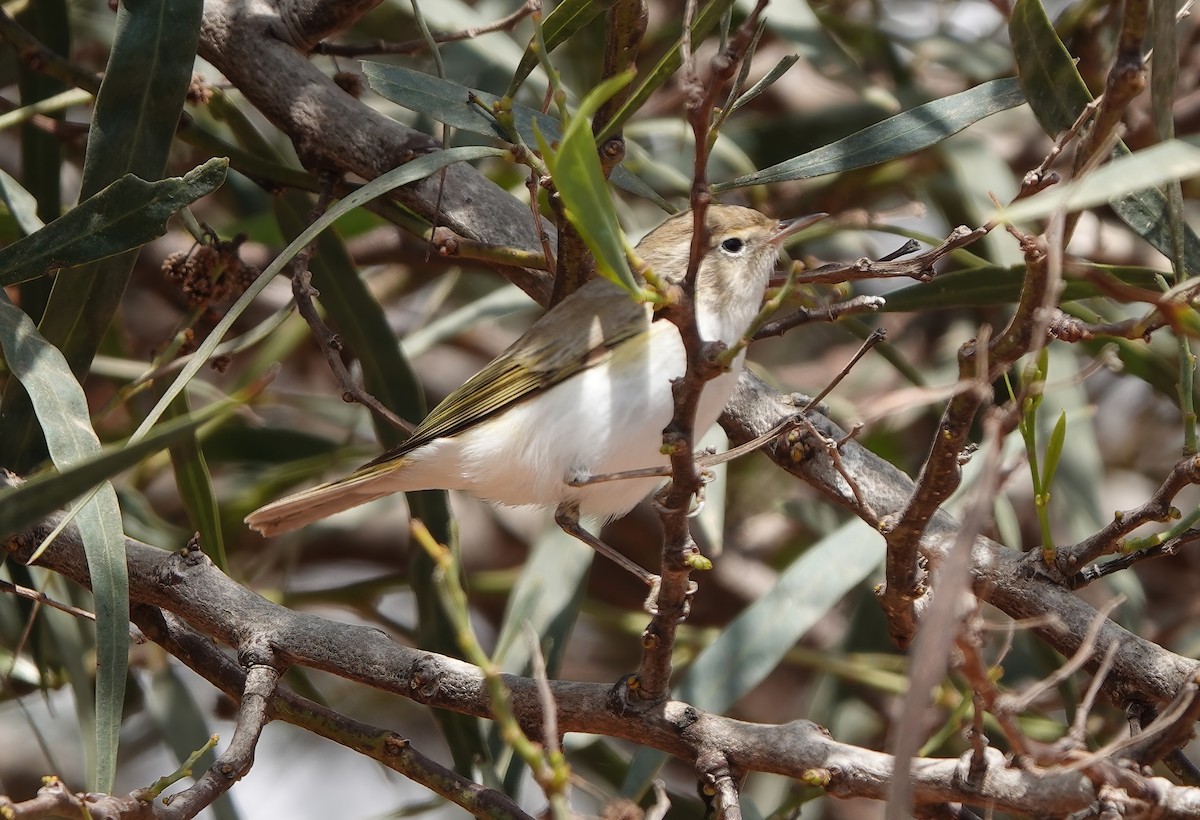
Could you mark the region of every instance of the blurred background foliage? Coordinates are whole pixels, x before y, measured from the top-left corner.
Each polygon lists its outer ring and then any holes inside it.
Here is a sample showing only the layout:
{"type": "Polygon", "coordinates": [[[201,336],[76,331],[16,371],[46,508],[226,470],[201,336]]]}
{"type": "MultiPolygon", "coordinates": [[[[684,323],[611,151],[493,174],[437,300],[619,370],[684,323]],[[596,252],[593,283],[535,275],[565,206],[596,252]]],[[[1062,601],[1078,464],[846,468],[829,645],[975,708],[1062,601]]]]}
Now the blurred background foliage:
{"type": "MultiPolygon", "coordinates": [[[[11,246],[125,173],[182,178],[215,157],[231,157],[223,184],[177,183],[165,234],[146,243],[124,225],[92,227],[79,257],[94,273],[29,277],[30,261],[1,256],[6,296],[67,354],[103,453],[86,444],[72,458],[95,469],[65,486],[66,463],[34,500],[8,501],[5,526],[20,527],[111,474],[123,532],[169,550],[193,535],[233,578],[288,606],[378,625],[399,640],[454,651],[422,618],[426,583],[408,537],[408,510],[457,534],[475,628],[508,671],[528,671],[522,624],[533,623],[556,678],[611,681],[637,665],[643,589],[626,575],[564,537],[542,513],[501,509],[442,493],[379,502],[268,542],[241,525],[244,514],[285,492],[354,468],[398,435],[343,397],[282,279],[270,282],[231,326],[235,346],[171,402],[153,445],[118,463],[188,353],[206,340],[241,292],[307,224],[319,181],[302,168],[289,141],[200,60],[176,131],[180,91],[143,102],[165,124],[117,157],[86,141],[104,106],[57,96],[72,86],[28,69],[9,42],[0,53],[0,166],[4,176],[0,240],[11,246]],[[105,233],[137,250],[91,262],[105,233]],[[67,107],[31,108],[47,97],[67,107]]],[[[753,721],[818,720],[842,741],[885,749],[907,677],[872,594],[883,553],[878,537],[757,456],[745,457],[720,477],[699,524],[705,553],[715,556],[676,648],[685,699],[753,721]]],[[[1034,67],[1018,66],[1004,2],[773,1],[749,70],[748,87],[793,54],[797,63],[727,120],[712,156],[709,179],[720,184],[809,154],[892,116],[1034,67]]],[[[228,704],[151,644],[133,645],[122,703],[92,706],[98,656],[124,652],[123,622],[104,645],[87,623],[0,592],[0,750],[0,794],[29,796],[45,772],[104,785],[106,764],[119,792],[147,783],[228,723],[228,704]],[[122,758],[105,764],[90,759],[94,736],[121,714],[122,758]]],[[[440,258],[408,230],[419,222],[395,208],[351,211],[320,237],[311,265],[326,319],[347,341],[343,359],[375,395],[412,420],[505,347],[537,313],[537,306],[487,266],[440,258]]],[[[876,326],[888,329],[888,342],[867,356],[825,401],[843,424],[869,418],[860,440],[911,474],[921,468],[940,407],[921,401],[887,404],[897,390],[954,381],[956,350],[985,324],[1002,327],[1020,284],[1018,243],[1001,229],[944,259],[932,284],[883,281],[801,287],[791,306],[821,306],[860,292],[892,299],[883,313],[806,326],[752,347],[753,369],[784,390],[819,392],[876,326]]],[[[961,132],[882,162],[887,142],[837,172],[727,189],[720,197],[784,216],[832,213],[789,252],[807,265],[890,254],[910,236],[933,245],[958,225],[981,226],[1049,151],[1052,139],[1026,104],[977,117],[961,132]]],[[[1045,397],[1035,417],[1039,449],[1065,410],[1065,442],[1047,511],[1057,542],[1075,542],[1150,495],[1184,446],[1178,339],[1169,331],[1115,343],[1126,368],[1079,378],[1109,340],[1050,346],[1045,397]]],[[[435,136],[465,108],[461,87],[504,95],[534,31],[528,17],[507,29],[407,54],[364,57],[406,71],[362,66],[354,56],[315,55],[312,60],[366,105],[435,136]],[[418,100],[413,84],[441,73],[451,92],[418,100]]],[[[221,816],[343,816],[437,810],[419,790],[378,774],[377,765],[283,726],[271,726],[252,774],[212,811],[221,816]]],[[[122,81],[120,58],[151,39],[176,42],[178,70],[192,71],[186,15],[156,32],[118,31],[113,10],[98,0],[39,0],[5,5],[17,22],[80,69],[136,86],[137,64],[122,81]]],[[[1086,594],[1127,599],[1114,616],[1130,629],[1186,656],[1199,650],[1195,556],[1185,553],[1112,577],[1086,594]]],[[[577,808],[592,812],[619,795],[640,799],[653,775],[666,778],[677,817],[702,815],[689,772],[611,740],[571,737],[567,747],[578,778],[577,808]]],[[[677,77],[659,86],[627,123],[628,169],[673,207],[686,206],[692,152],[677,77]]],[[[71,414],[36,393],[16,346],[5,346],[0,446],[5,466],[32,477],[46,472],[55,426],[70,426],[71,414]]],[[[1067,253],[1079,266],[1155,290],[1173,277],[1169,261],[1105,205],[1083,212],[1067,253]]],[[[1088,90],[1103,90],[1119,31],[1121,3],[1048,2],[1046,11],[1088,90]]],[[[424,709],[321,674],[292,671],[289,685],[367,721],[395,727],[429,752],[445,741],[424,709]]],[[[1136,97],[1126,111],[1123,140],[1136,153],[1160,141],[1154,119],[1165,98],[1180,138],[1197,131],[1196,25],[1187,17],[1177,25],[1178,91],[1136,97]]],[[[1018,551],[1043,542],[1029,472],[1015,436],[991,534],[1018,551]]],[[[599,80],[606,18],[596,13],[550,56],[574,107],[599,80]]],[[[953,675],[942,684],[925,754],[954,757],[964,751],[970,691],[953,675]]],[[[385,0],[336,42],[419,41],[423,37],[409,0],[385,0]]],[[[487,729],[467,720],[447,735],[455,761],[489,748],[488,776],[520,792],[523,774],[487,729]]],[[[756,773],[744,790],[749,816],[785,817],[820,793],[802,784],[756,773]]],[[[1085,276],[1068,293],[1072,314],[1113,322],[1145,314],[1148,306],[1085,276]]],[[[434,32],[487,24],[516,10],[513,0],[422,2],[419,9],[434,32]]],[[[607,527],[604,538],[650,568],[658,561],[658,522],[648,506],[607,527]]],[[[683,4],[653,1],[635,84],[677,45],[683,4]]],[[[1023,717],[1028,734],[1047,741],[1064,733],[1082,684],[1069,682],[1023,717]]],[[[1002,669],[1006,688],[1047,676],[1062,660],[1019,633],[1002,669]]],[[[91,597],[54,576],[6,562],[0,577],[90,609],[91,597]]],[[[614,191],[623,227],[635,239],[667,215],[649,198],[614,191]]],[[[494,157],[479,166],[517,197],[527,198],[524,169],[494,157]]],[[[516,94],[516,103],[540,109],[547,80],[538,68],[516,94]]],[[[871,806],[819,799],[804,812],[850,818],[871,806]]],[[[1088,728],[1096,738],[1112,734],[1124,717],[1099,707],[1088,728]]],[[[449,145],[495,144],[479,132],[454,127],[449,145]]],[[[730,18],[696,48],[703,66],[730,18]]],[[[1183,214],[1194,216],[1195,188],[1183,183],[1183,214]]],[[[713,3],[741,20],[748,3],[713,3]]],[[[133,116],[117,95],[114,122],[133,116]]],[[[0,323],[21,324],[11,304],[0,323]]]]}

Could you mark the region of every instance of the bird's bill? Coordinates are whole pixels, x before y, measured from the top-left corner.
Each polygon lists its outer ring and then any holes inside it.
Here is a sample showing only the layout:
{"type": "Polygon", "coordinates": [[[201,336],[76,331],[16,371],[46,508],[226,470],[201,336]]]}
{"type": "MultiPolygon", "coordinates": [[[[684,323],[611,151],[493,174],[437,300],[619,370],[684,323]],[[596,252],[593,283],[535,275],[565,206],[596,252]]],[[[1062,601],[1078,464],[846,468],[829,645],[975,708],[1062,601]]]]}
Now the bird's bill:
{"type": "MultiPolygon", "coordinates": [[[[823,212],[781,221],[778,228],[770,237],[769,241],[777,247],[781,245],[784,240],[794,234],[826,218],[829,214],[823,212]]],[[[776,271],[769,280],[769,287],[779,287],[787,280],[787,273],[776,271]]]]}
{"type": "Polygon", "coordinates": [[[770,236],[769,241],[778,247],[788,237],[826,218],[830,215],[822,212],[786,220],[781,220],[778,229],[770,236]]]}

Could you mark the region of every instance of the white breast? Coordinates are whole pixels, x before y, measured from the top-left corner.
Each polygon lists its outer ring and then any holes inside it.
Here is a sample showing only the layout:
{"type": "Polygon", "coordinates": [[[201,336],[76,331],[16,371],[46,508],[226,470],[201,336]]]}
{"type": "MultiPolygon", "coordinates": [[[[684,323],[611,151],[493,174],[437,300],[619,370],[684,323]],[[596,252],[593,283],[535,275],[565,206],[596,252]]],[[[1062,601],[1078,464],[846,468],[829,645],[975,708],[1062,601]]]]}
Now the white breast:
{"type": "MultiPolygon", "coordinates": [[[[655,321],[644,341],[624,344],[612,358],[452,439],[439,439],[411,453],[402,474],[405,482],[467,491],[478,497],[510,506],[534,505],[555,506],[568,500],[579,504],[582,515],[611,518],[626,512],[662,483],[663,479],[637,479],[602,482],[574,488],[567,483],[572,479],[669,464],[661,453],[662,431],[674,414],[670,380],[683,375],[687,361],[677,329],[666,320],[655,321]]],[[[697,440],[713,425],[732,392],[743,362],[739,355],[732,370],[705,384],[695,426],[697,440]]]]}

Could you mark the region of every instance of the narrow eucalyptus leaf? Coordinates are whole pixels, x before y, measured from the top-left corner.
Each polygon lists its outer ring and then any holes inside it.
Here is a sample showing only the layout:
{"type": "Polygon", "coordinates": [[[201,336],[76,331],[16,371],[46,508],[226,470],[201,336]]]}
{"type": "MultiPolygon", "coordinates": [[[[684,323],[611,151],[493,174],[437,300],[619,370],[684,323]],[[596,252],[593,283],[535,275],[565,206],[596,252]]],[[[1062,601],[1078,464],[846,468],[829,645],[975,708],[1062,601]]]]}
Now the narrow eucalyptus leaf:
{"type": "MultiPolygon", "coordinates": [[[[224,572],[229,572],[220,517],[220,510],[208,465],[194,430],[184,435],[170,447],[170,456],[177,486],[189,521],[198,535],[202,551],[224,572]]],[[[187,418],[190,412],[187,393],[179,394],[167,413],[169,419],[187,418]]]]}
{"type": "MultiPolygon", "coordinates": [[[[0,533],[6,534],[20,531],[40,521],[114,475],[137,464],[149,456],[188,438],[202,425],[228,415],[244,402],[245,398],[233,398],[214,404],[193,413],[182,415],[156,426],[150,434],[135,443],[118,444],[101,449],[97,441],[95,449],[85,453],[83,448],[74,448],[82,455],[56,471],[36,476],[16,487],[0,489],[0,533]]],[[[71,423],[66,419],[59,419],[53,426],[66,426],[71,423]]]]}
{"type": "Polygon", "coordinates": [[[993,81],[903,112],[815,150],[762,170],[713,186],[714,191],[724,191],[746,186],[809,178],[873,165],[901,157],[931,146],[991,115],[1023,104],[1025,100],[1017,79],[1010,78],[993,81]]]}
{"type": "MultiPolygon", "coordinates": [[[[110,784],[114,776],[128,648],[128,583],[121,518],[115,492],[106,482],[78,513],[77,519],[91,580],[96,616],[96,661],[99,666],[120,669],[121,675],[97,678],[95,718],[95,781],[110,784]]],[[[27,316],[0,291],[0,348],[13,376],[26,389],[35,415],[42,427],[51,458],[60,470],[85,463],[101,450],[99,441],[92,427],[83,390],[60,351],[44,339],[27,316]]],[[[24,488],[7,491],[0,503],[0,516],[11,516],[18,522],[14,527],[0,522],[0,531],[7,533],[39,519],[28,519],[35,510],[29,502],[7,495],[24,488]]],[[[60,502],[79,495],[73,492],[60,502]]]]}
{"type": "Polygon", "coordinates": [[[1095,170],[1070,182],[1049,187],[1032,196],[996,210],[991,217],[1009,224],[1047,217],[1055,213],[1083,210],[1107,203],[1161,184],[1200,175],[1200,148],[1182,141],[1171,140],[1117,158],[1095,170]]]}
{"type": "Polygon", "coordinates": [[[630,81],[633,72],[624,72],[602,83],[586,97],[569,122],[557,151],[547,153],[546,159],[556,186],[566,207],[568,217],[595,256],[599,273],[632,293],[638,293],[640,289],[627,263],[623,235],[601,165],[590,123],[591,118],[603,103],[630,81]]]}
{"type": "MultiPolygon", "coordinates": [[[[543,41],[548,52],[552,52],[599,15],[615,4],[616,0],[565,0],[556,5],[550,13],[541,21],[543,41]]],[[[508,92],[511,97],[519,87],[540,62],[532,40],[524,53],[511,81],[508,92]]]]}
{"type": "MultiPolygon", "coordinates": [[[[1010,18],[1009,29],[1021,83],[1035,115],[1048,135],[1055,137],[1072,125],[1093,99],[1079,73],[1072,56],[1060,40],[1040,0],[1018,0],[1010,18]]],[[[1145,188],[1125,195],[1109,203],[1113,209],[1129,227],[1167,257],[1176,259],[1175,244],[1171,235],[1172,220],[1167,196],[1155,188],[1145,188]]],[[[1200,270],[1200,237],[1185,223],[1182,227],[1184,267],[1190,270],[1200,270]]],[[[1130,153],[1124,143],[1118,142],[1113,155],[1120,156],[1130,153]]]]}
{"type": "MultiPolygon", "coordinates": [[[[507,141],[510,137],[491,115],[469,100],[473,97],[488,108],[501,101],[501,97],[428,74],[399,66],[365,61],[363,71],[373,89],[382,96],[414,112],[426,115],[455,128],[507,141]]],[[[523,143],[532,146],[537,145],[536,130],[551,144],[558,142],[563,135],[557,117],[512,102],[511,107],[514,126],[523,143]]],[[[611,181],[624,190],[647,199],[669,212],[673,209],[644,181],[621,164],[612,169],[611,181]]]]}

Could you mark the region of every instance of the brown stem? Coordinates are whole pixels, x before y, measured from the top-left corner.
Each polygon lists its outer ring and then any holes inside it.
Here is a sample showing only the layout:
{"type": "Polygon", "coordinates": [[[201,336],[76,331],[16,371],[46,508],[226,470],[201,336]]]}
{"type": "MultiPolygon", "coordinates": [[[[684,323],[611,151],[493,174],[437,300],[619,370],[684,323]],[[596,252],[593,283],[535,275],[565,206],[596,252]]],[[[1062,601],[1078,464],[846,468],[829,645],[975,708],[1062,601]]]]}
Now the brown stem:
{"type": "MultiPolygon", "coordinates": [[[[398,42],[379,40],[364,43],[342,44],[323,42],[318,43],[312,48],[312,53],[351,57],[382,54],[405,55],[421,53],[429,49],[429,41],[424,38],[398,42]]],[[[523,5],[508,15],[486,25],[470,27],[456,32],[433,33],[433,41],[438,44],[457,42],[472,39],[484,34],[510,30],[532,13],[541,9],[541,0],[527,0],[523,5]]]]}
{"type": "MultiPolygon", "coordinates": [[[[663,433],[664,450],[670,453],[672,480],[656,500],[664,532],[660,585],[655,613],[642,635],[642,653],[635,691],[642,700],[654,702],[666,697],[670,682],[675,635],[679,620],[686,614],[688,599],[696,587],[689,575],[700,553],[690,534],[688,514],[693,500],[703,485],[694,457],[694,420],[704,383],[721,372],[714,359],[719,351],[700,337],[695,316],[695,288],[699,266],[708,246],[706,211],[710,199],[706,171],[712,111],[721,89],[730,81],[753,36],[766,0],[762,0],[737,30],[724,50],[712,59],[709,76],[703,81],[694,70],[687,73],[688,99],[686,116],[694,134],[695,156],[691,202],[693,214],[693,233],[687,270],[677,302],[665,311],[665,318],[677,326],[688,358],[684,377],[673,382],[674,415],[663,433]]],[[[684,65],[691,65],[690,40],[685,39],[684,65]]],[[[691,18],[684,21],[684,31],[690,30],[691,18]]]]}

